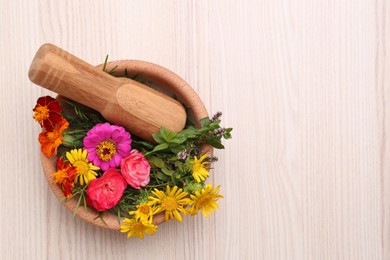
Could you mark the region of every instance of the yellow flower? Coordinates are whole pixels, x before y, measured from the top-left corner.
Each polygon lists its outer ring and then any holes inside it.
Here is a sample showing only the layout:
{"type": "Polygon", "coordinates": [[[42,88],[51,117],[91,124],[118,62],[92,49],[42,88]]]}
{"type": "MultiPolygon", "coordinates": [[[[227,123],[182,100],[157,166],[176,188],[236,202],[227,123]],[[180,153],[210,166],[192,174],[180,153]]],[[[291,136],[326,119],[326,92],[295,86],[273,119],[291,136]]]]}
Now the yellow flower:
{"type": "Polygon", "coordinates": [[[151,207],[150,203],[144,203],[137,206],[137,210],[135,211],[130,211],[129,214],[131,215],[135,215],[135,219],[138,220],[146,221],[150,223],[152,222],[153,216],[155,214],[156,210],[156,208],[151,207]]]}
{"type": "Polygon", "coordinates": [[[198,182],[204,181],[209,176],[209,172],[204,167],[205,164],[209,164],[209,162],[204,162],[204,161],[208,156],[207,154],[203,154],[198,160],[197,156],[194,156],[193,165],[193,171],[192,175],[194,179],[198,182]]]}
{"type": "Polygon", "coordinates": [[[219,186],[214,190],[213,191],[213,186],[211,184],[207,184],[205,188],[200,191],[196,191],[194,195],[190,195],[193,205],[191,209],[191,213],[192,215],[196,215],[197,214],[199,210],[201,210],[203,215],[207,217],[213,212],[214,212],[216,208],[220,208],[216,202],[219,198],[223,198],[223,196],[218,194],[219,192],[220,186],[219,186]]]}
{"type": "Polygon", "coordinates": [[[70,162],[71,164],[77,168],[77,172],[75,178],[75,183],[81,182],[80,183],[80,185],[88,184],[91,180],[96,179],[97,174],[95,171],[101,169],[88,161],[87,156],[87,152],[86,150],[78,149],[74,149],[69,152],[66,152],[66,157],[70,162]]]}
{"type": "Polygon", "coordinates": [[[149,196],[150,205],[154,205],[157,204],[156,210],[155,214],[165,211],[165,221],[170,219],[174,220],[176,218],[180,222],[182,222],[182,217],[180,213],[181,212],[185,214],[188,212],[183,207],[192,203],[187,197],[188,193],[184,192],[181,188],[179,190],[177,186],[174,186],[171,191],[171,187],[167,186],[167,190],[166,193],[156,189],[152,192],[156,197],[149,196]]]}
{"type": "Polygon", "coordinates": [[[120,232],[124,233],[128,232],[127,238],[128,237],[139,237],[142,241],[144,237],[144,234],[153,235],[157,232],[157,226],[151,223],[140,220],[131,219],[125,218],[124,220],[124,224],[120,226],[120,232]]]}

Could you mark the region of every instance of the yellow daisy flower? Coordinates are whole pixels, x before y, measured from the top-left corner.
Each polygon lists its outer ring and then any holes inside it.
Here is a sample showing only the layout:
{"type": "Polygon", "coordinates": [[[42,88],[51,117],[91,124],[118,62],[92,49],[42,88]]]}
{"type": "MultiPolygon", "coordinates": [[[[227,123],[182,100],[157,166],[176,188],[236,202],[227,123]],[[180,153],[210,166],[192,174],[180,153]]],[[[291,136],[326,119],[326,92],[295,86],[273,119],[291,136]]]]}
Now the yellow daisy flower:
{"type": "Polygon", "coordinates": [[[204,161],[208,156],[207,154],[203,154],[198,160],[197,156],[194,156],[193,165],[192,171],[193,171],[192,175],[194,179],[198,182],[204,181],[209,175],[209,173],[204,166],[205,164],[209,164],[209,162],[204,162],[204,161]]]}
{"type": "Polygon", "coordinates": [[[101,169],[88,161],[87,156],[87,152],[86,150],[78,149],[74,149],[69,152],[66,152],[66,157],[72,165],[76,167],[77,168],[77,172],[75,178],[75,183],[81,182],[80,183],[80,185],[88,184],[91,180],[96,179],[97,173],[94,171],[99,170],[101,169]]]}
{"type": "Polygon", "coordinates": [[[150,205],[154,205],[157,204],[156,210],[155,214],[165,211],[165,222],[171,219],[174,220],[175,218],[180,222],[182,222],[182,217],[180,213],[188,214],[184,207],[185,206],[191,204],[191,200],[187,199],[188,193],[183,191],[183,189],[174,186],[171,191],[171,187],[167,186],[167,190],[166,193],[162,191],[155,189],[152,192],[156,197],[149,196],[150,205]]]}
{"type": "Polygon", "coordinates": [[[156,210],[156,208],[151,207],[150,203],[144,203],[137,206],[137,210],[135,211],[130,211],[129,214],[131,215],[135,215],[135,219],[138,220],[146,221],[150,223],[152,222],[153,216],[155,214],[156,210]]]}
{"type": "Polygon", "coordinates": [[[144,237],[144,234],[153,235],[157,232],[157,226],[151,223],[140,220],[131,219],[125,218],[123,222],[124,222],[124,224],[120,226],[120,232],[124,233],[128,232],[127,238],[134,237],[139,237],[142,241],[144,237]]]}
{"type": "Polygon", "coordinates": [[[211,213],[215,211],[216,208],[220,208],[216,202],[219,198],[223,198],[223,196],[217,193],[219,193],[220,186],[218,186],[214,191],[212,184],[207,184],[205,188],[200,191],[196,191],[194,195],[191,194],[190,197],[193,203],[193,205],[191,209],[190,208],[191,212],[192,215],[196,215],[200,209],[202,212],[203,216],[208,217],[211,213]]]}

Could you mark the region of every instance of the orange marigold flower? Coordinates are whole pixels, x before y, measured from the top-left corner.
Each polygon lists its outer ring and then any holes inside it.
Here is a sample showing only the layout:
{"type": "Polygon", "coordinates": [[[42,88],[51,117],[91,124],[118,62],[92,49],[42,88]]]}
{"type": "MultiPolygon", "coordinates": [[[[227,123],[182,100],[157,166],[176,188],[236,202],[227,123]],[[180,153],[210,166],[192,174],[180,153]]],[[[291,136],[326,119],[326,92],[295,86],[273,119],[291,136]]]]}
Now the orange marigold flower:
{"type": "Polygon", "coordinates": [[[62,121],[58,124],[55,125],[52,131],[48,132],[44,132],[40,133],[39,137],[39,141],[41,145],[41,150],[46,156],[50,157],[56,155],[58,146],[62,144],[63,140],[63,131],[68,128],[69,124],[65,118],[62,118],[62,121]]]}
{"type": "Polygon", "coordinates": [[[72,190],[74,187],[74,183],[75,175],[77,171],[76,167],[72,166],[71,166],[70,162],[64,162],[64,161],[63,157],[61,157],[57,159],[57,172],[53,173],[52,177],[53,176],[55,183],[60,185],[62,190],[64,191],[64,195],[67,199],[68,198],[72,195],[73,195],[72,190]]]}
{"type": "Polygon", "coordinates": [[[45,96],[39,98],[35,107],[33,110],[35,112],[33,118],[43,127],[49,132],[53,130],[56,124],[60,123],[63,117],[60,113],[61,112],[61,108],[58,102],[53,98],[49,96],[45,96]]]}

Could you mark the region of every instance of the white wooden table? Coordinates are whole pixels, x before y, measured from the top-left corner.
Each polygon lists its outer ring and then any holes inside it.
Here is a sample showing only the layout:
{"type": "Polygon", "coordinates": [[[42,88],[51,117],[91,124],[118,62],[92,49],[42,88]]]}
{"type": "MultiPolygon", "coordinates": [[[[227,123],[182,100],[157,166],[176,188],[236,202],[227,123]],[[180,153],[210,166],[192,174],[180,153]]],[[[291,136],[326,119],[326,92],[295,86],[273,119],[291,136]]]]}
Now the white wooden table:
{"type": "Polygon", "coordinates": [[[252,0],[242,1],[220,0],[86,1],[0,0],[0,210],[0,259],[302,259],[390,259],[390,2],[386,0],[252,0]],[[226,150],[217,152],[219,159],[212,174],[212,183],[221,184],[225,198],[220,203],[220,210],[208,219],[202,217],[186,218],[182,224],[172,222],[161,225],[157,234],[144,240],[126,239],[123,234],[97,228],[74,218],[58,201],[48,187],[40,165],[37,137],[40,130],[32,118],[32,110],[38,97],[50,93],[30,82],[26,74],[37,47],[46,42],[54,43],[92,64],[100,64],[108,53],[110,60],[125,59],[147,60],[169,68],[187,80],[199,94],[211,114],[223,110],[223,125],[234,127],[233,139],[226,143],[226,150]]]}

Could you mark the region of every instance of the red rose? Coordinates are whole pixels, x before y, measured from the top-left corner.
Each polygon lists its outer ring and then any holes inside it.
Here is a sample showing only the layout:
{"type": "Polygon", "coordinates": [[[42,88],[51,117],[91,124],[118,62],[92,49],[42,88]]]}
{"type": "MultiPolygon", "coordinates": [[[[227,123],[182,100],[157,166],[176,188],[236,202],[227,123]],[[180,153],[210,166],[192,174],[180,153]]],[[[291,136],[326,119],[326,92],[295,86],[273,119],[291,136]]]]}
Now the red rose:
{"type": "Polygon", "coordinates": [[[110,168],[99,178],[95,179],[90,182],[86,192],[87,196],[86,202],[90,206],[94,208],[99,211],[104,211],[108,209],[112,208],[118,204],[122,196],[127,185],[126,181],[124,179],[120,173],[120,171],[114,168],[110,168]]]}

